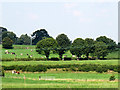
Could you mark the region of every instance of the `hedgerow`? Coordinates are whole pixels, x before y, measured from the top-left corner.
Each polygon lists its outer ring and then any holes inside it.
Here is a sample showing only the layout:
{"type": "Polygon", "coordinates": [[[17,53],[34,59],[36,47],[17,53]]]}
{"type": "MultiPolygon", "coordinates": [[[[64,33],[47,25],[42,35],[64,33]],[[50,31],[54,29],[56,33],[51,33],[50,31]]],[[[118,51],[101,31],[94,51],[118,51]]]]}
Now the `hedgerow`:
{"type": "Polygon", "coordinates": [[[4,68],[4,70],[20,70],[30,72],[44,72],[48,70],[46,69],[54,69],[58,68],[65,69],[66,72],[66,68],[68,72],[68,70],[77,71],[83,71],[84,72],[95,71],[99,73],[106,72],[109,70],[113,70],[115,72],[120,72],[119,68],[120,66],[119,64],[119,66],[115,65],[107,65],[93,64],[81,64],[83,65],[79,64],[66,64],[68,65],[64,64],[66,65],[33,65],[35,66],[29,65],[17,65],[7,66],[3,66],[4,68]]]}

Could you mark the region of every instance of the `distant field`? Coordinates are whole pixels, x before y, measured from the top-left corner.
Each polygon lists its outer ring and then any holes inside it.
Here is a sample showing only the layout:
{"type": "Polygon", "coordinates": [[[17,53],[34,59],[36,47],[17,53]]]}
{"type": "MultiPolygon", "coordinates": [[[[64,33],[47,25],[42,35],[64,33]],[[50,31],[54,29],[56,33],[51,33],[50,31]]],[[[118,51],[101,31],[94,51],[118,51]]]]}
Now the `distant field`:
{"type": "MultiPolygon", "coordinates": [[[[8,59],[12,58],[10,59],[19,58],[27,58],[28,57],[27,54],[34,56],[31,58],[39,58],[44,57],[45,59],[45,55],[39,54],[36,52],[35,47],[37,46],[33,45],[13,45],[14,49],[2,49],[2,58],[4,59],[8,59]],[[9,54],[5,54],[5,50],[8,50],[10,52],[15,52],[15,53],[17,56],[9,54]],[[21,55],[22,52],[23,55],[21,55]],[[32,53],[31,51],[32,49],[32,53]]],[[[107,58],[118,58],[118,51],[114,52],[113,52],[109,54],[108,54],[107,58]]],[[[58,56],[60,55],[51,53],[50,55],[50,59],[52,57],[60,57],[58,56]]],[[[69,51],[67,52],[63,55],[67,55],[67,57],[72,57],[72,55],[69,51]]]]}
{"type": "MultiPolygon", "coordinates": [[[[6,49],[2,49],[2,58],[4,59],[8,59],[12,58],[10,59],[19,58],[28,58],[27,54],[32,55],[32,58],[39,58],[44,57],[45,59],[45,55],[39,54],[37,53],[35,49],[6,49]],[[17,56],[9,54],[5,54],[5,50],[8,50],[10,52],[14,52],[17,56]],[[22,52],[23,55],[21,55],[22,52]],[[32,50],[32,52],[30,51],[32,50]]],[[[58,56],[60,55],[51,53],[49,57],[49,58],[54,57],[60,57],[58,56]]],[[[73,55],[69,52],[65,52],[67,53],[63,55],[68,55],[66,56],[70,57],[73,55]]]]}
{"type": "Polygon", "coordinates": [[[41,64],[46,65],[57,65],[70,64],[95,64],[108,65],[118,65],[118,60],[87,60],[81,61],[73,60],[71,61],[12,61],[2,62],[2,65],[6,66],[15,65],[37,65],[41,64]]]}
{"type": "Polygon", "coordinates": [[[70,73],[66,72],[62,73],[54,73],[50,72],[52,73],[22,73],[19,75],[13,75],[10,73],[5,73],[6,77],[4,78],[2,78],[2,87],[5,88],[117,88],[118,86],[118,75],[119,74],[115,73],[114,74],[116,78],[116,81],[109,81],[109,77],[113,74],[111,73],[101,73],[103,74],[97,73],[88,72],[86,73],[70,73]],[[23,79],[23,78],[25,74],[26,80],[23,79]],[[39,80],[39,77],[40,75],[42,80],[39,80]],[[46,79],[51,79],[49,80],[44,80],[46,79]]]}

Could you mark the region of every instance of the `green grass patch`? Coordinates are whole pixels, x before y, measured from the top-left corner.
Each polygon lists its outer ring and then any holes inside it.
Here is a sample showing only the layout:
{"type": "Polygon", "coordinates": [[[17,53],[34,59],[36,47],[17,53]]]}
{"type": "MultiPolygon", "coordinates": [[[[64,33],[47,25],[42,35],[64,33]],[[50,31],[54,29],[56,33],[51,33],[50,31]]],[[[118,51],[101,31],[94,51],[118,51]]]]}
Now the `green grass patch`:
{"type": "Polygon", "coordinates": [[[40,65],[38,64],[42,65],[40,64],[45,65],[58,65],[71,64],[94,64],[107,65],[118,65],[118,60],[82,60],[84,61],[80,60],[82,61],[73,60],[71,61],[12,61],[2,62],[2,65],[5,66],[18,65],[40,65]]]}
{"type": "MultiPolygon", "coordinates": [[[[101,73],[103,74],[97,73],[91,73],[93,72],[85,73],[70,73],[64,72],[66,73],[22,73],[19,75],[13,75],[10,73],[6,73],[6,77],[4,78],[2,78],[2,87],[5,88],[117,88],[118,86],[118,81],[109,81],[109,77],[113,74],[101,73]],[[55,78],[52,80],[39,80],[38,76],[45,77],[51,77],[51,76],[55,78]],[[23,78],[25,74],[26,80],[23,79],[23,78]],[[13,77],[17,77],[18,78],[13,78],[13,77]]],[[[114,74],[116,78],[117,79],[118,79],[118,75],[119,74],[115,73],[114,74]]]]}

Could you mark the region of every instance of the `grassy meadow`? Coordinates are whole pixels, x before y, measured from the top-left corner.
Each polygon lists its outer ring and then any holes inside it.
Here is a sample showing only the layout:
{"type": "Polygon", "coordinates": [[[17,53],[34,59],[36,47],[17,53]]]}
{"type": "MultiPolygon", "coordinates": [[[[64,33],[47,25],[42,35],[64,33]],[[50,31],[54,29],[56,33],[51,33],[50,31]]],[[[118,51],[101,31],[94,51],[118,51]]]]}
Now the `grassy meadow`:
{"type": "MultiPolygon", "coordinates": [[[[109,72],[99,73],[91,71],[87,72],[80,72],[74,71],[76,72],[70,71],[62,71],[62,69],[57,69],[59,70],[53,69],[49,69],[45,72],[24,72],[20,71],[20,75],[12,74],[11,71],[5,71],[5,77],[2,77],[2,88],[118,88],[118,73],[116,72],[109,72]],[[115,81],[109,81],[109,79],[111,75],[114,75],[116,79],[115,81]],[[41,76],[41,80],[39,80],[39,76],[41,76]],[[25,79],[24,80],[24,75],[27,78],[25,79]]],[[[62,60],[58,61],[4,61],[1,63],[3,67],[4,66],[21,65],[42,65],[58,65],[77,64],[91,64],[110,65],[118,65],[118,59],[110,59],[108,60],[82,60],[60,61],[62,60]]],[[[34,44],[33,46],[27,45],[14,45],[14,49],[2,49],[2,58],[5,59],[24,58],[28,58],[27,54],[32,55],[32,58],[41,58],[41,57],[45,58],[45,55],[39,54],[36,52],[34,44]],[[10,52],[15,52],[15,53],[17,56],[9,54],[5,54],[5,50],[7,50],[10,52]],[[22,53],[23,55],[20,54],[22,53]]],[[[118,56],[118,52],[113,52],[109,54],[108,54],[107,58],[117,58],[118,56]]],[[[49,58],[54,57],[59,57],[58,54],[55,54],[51,53],[49,58]]],[[[72,55],[69,51],[64,54],[65,55],[67,55],[67,57],[72,57],[72,55]]]]}
{"type": "MultiPolygon", "coordinates": [[[[14,49],[4,49],[0,50],[2,51],[2,59],[7,59],[22,58],[28,58],[27,54],[32,55],[32,58],[42,58],[40,57],[46,58],[45,55],[41,54],[39,54],[37,53],[35,47],[37,46],[33,45],[13,45],[14,49]],[[10,52],[14,52],[16,55],[17,56],[9,54],[5,54],[5,50],[8,50],[10,52]],[[22,56],[21,54],[22,52],[22,56]]],[[[114,51],[116,52],[109,53],[106,58],[118,58],[118,51],[114,51]]],[[[59,55],[57,54],[55,54],[51,52],[49,58],[50,58],[54,57],[52,58],[59,57],[59,55]]],[[[72,57],[72,53],[71,55],[70,51],[67,52],[63,55],[67,55],[67,57],[72,57]]]]}
{"type": "Polygon", "coordinates": [[[117,88],[118,86],[118,74],[116,73],[104,73],[88,72],[84,73],[82,72],[76,73],[78,72],[67,72],[57,71],[59,72],[53,71],[49,71],[45,73],[29,73],[23,72],[19,75],[13,74],[10,72],[6,72],[6,77],[4,78],[2,78],[2,87],[5,88],[117,88]],[[114,81],[109,81],[109,77],[114,74],[116,78],[116,80],[114,81]],[[41,80],[39,80],[39,76],[41,76],[41,80]],[[24,79],[24,75],[25,77],[27,79],[24,79]]]}
{"type": "Polygon", "coordinates": [[[72,64],[95,64],[108,65],[118,65],[118,60],[85,60],[81,61],[74,60],[70,61],[11,61],[7,62],[9,61],[6,62],[2,62],[2,65],[5,66],[18,65],[40,65],[38,64],[47,65],[59,65],[72,64]]]}

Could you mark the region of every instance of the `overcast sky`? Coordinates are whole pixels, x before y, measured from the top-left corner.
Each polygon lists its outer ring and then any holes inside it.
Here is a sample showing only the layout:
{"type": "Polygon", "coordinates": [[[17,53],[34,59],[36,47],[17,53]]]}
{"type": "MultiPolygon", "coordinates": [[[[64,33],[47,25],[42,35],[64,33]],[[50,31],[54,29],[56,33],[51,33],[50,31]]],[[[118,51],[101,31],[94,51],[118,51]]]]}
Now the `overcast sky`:
{"type": "Polygon", "coordinates": [[[6,28],[10,31],[12,31],[18,35],[16,36],[20,36],[21,34],[25,34],[27,33],[29,35],[36,30],[45,28],[48,31],[49,35],[55,38],[56,38],[56,36],[62,33],[66,34],[72,41],[77,38],[83,38],[83,39],[87,38],[91,38],[96,39],[96,37],[103,36],[105,35],[106,36],[110,38],[111,38],[117,42],[118,40],[118,2],[104,2],[104,0],[103,0],[100,2],[54,2],[35,2],[32,0],[30,0],[34,2],[5,2],[1,3],[2,7],[1,5],[2,8],[0,9],[2,14],[1,15],[2,22],[0,26],[2,26],[6,28]]]}

